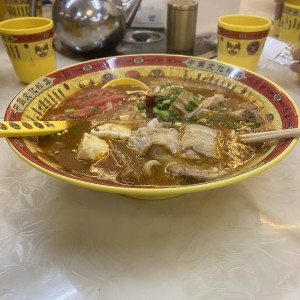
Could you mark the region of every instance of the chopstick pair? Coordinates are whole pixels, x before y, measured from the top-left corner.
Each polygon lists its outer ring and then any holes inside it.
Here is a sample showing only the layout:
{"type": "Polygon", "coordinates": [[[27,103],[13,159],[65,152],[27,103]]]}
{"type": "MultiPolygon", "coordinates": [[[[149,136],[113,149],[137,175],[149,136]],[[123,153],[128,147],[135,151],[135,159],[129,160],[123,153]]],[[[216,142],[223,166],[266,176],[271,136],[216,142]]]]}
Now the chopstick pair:
{"type": "Polygon", "coordinates": [[[272,131],[268,131],[255,133],[243,134],[239,135],[243,142],[248,143],[255,143],[268,141],[284,139],[291,138],[295,138],[300,137],[300,128],[295,128],[291,129],[288,129],[272,131]]]}

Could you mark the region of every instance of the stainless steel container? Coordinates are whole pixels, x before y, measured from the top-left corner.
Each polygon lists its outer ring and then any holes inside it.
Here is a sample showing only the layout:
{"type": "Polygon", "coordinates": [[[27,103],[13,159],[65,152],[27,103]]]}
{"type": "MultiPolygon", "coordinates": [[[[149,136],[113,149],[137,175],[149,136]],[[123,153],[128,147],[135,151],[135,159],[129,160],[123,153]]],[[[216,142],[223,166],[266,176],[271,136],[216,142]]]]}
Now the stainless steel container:
{"type": "MultiPolygon", "coordinates": [[[[142,0],[55,0],[52,12],[52,16],[54,24],[56,44],[60,44],[63,47],[73,52],[93,58],[101,56],[106,53],[115,49],[125,36],[126,30],[130,25],[142,0]]],[[[37,2],[41,0],[27,0],[29,3],[29,9],[31,17],[36,14],[37,2]]]]}
{"type": "Polygon", "coordinates": [[[198,3],[192,0],[173,0],[168,3],[167,20],[167,48],[172,51],[176,51],[181,52],[193,50],[195,37],[196,33],[197,15],[198,3]]]}

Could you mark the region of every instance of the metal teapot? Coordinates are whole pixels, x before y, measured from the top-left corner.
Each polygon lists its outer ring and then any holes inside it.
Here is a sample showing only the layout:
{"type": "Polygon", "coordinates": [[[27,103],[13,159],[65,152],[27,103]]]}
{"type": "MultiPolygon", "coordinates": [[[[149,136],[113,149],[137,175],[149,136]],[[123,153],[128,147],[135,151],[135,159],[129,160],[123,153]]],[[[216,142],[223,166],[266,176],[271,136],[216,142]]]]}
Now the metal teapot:
{"type": "MultiPolygon", "coordinates": [[[[114,49],[125,36],[126,30],[130,25],[135,15],[140,4],[141,0],[56,0],[53,5],[52,18],[53,18],[56,37],[63,47],[67,48],[72,51],[83,54],[91,54],[100,53],[104,50],[109,50],[114,49]]],[[[36,0],[30,0],[30,13],[34,16],[36,7],[36,0]]]]}

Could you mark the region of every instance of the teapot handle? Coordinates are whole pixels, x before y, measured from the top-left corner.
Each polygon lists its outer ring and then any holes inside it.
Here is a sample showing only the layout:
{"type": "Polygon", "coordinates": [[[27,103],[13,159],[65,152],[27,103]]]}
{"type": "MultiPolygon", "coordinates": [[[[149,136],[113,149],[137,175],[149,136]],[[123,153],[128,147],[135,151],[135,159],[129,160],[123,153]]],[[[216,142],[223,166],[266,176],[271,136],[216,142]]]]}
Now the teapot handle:
{"type": "Polygon", "coordinates": [[[29,0],[29,16],[32,17],[37,16],[37,0],[29,0]]]}

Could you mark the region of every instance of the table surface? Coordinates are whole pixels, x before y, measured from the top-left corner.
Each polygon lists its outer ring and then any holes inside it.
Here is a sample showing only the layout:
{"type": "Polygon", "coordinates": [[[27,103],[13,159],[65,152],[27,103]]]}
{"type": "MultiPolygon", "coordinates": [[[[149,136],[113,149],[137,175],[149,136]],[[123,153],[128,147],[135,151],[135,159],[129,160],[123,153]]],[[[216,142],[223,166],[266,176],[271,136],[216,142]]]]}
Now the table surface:
{"type": "MultiPolygon", "coordinates": [[[[186,195],[159,201],[148,201],[132,199],[124,196],[83,189],[57,180],[34,169],[18,158],[3,138],[0,142],[0,299],[150,299],[172,300],[193,299],[249,299],[300,300],[300,144],[296,145],[292,152],[277,165],[257,176],[223,188],[186,195]]],[[[281,66],[269,60],[263,55],[257,72],[281,85],[300,106],[299,90],[300,86],[295,74],[288,70],[288,66],[281,66]]],[[[0,50],[0,112],[4,112],[10,101],[24,86],[16,77],[2,44],[0,50]]],[[[243,0],[239,11],[273,17],[273,1],[243,0]]],[[[77,62],[58,54],[58,68],[77,62]]]]}

